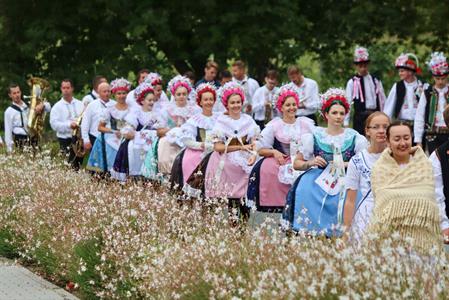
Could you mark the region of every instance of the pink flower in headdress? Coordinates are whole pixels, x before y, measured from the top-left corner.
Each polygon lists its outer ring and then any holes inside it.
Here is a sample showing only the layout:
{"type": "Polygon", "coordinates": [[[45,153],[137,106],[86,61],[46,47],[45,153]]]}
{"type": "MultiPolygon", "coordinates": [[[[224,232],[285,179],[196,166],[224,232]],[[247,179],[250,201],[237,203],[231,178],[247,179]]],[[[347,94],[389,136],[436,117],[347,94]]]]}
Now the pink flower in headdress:
{"type": "Polygon", "coordinates": [[[226,107],[227,109],[228,99],[233,95],[238,95],[241,97],[242,103],[243,105],[245,98],[245,94],[242,86],[236,82],[231,81],[227,83],[220,89],[219,93],[219,97],[221,100],[225,108],[226,107]]]}
{"type": "Polygon", "coordinates": [[[179,87],[183,87],[186,88],[188,93],[190,93],[192,89],[192,87],[190,81],[187,77],[180,75],[178,75],[173,78],[172,78],[168,84],[168,88],[173,96],[175,95],[176,91],[179,87]]]}
{"type": "Polygon", "coordinates": [[[427,63],[431,72],[433,76],[443,76],[448,74],[449,72],[449,67],[446,58],[442,52],[433,52],[431,55],[431,59],[427,63]]]}
{"type": "Polygon", "coordinates": [[[215,86],[209,83],[201,83],[196,89],[197,96],[196,101],[197,99],[197,103],[200,107],[201,97],[204,93],[209,92],[213,94],[214,100],[215,102],[216,98],[216,90],[215,86]]]}
{"type": "Polygon", "coordinates": [[[131,83],[127,80],[123,78],[117,78],[111,82],[111,92],[115,94],[116,93],[119,91],[122,91],[129,92],[129,91],[131,87],[131,83]]]}
{"type": "Polygon", "coordinates": [[[142,105],[142,102],[145,98],[148,93],[154,93],[154,90],[152,85],[146,82],[143,82],[136,88],[135,93],[136,102],[140,105],[142,105]]]}
{"type": "Polygon", "coordinates": [[[299,106],[299,96],[294,85],[290,83],[281,87],[277,93],[275,99],[277,99],[276,102],[276,108],[280,113],[284,103],[287,98],[292,97],[294,98],[297,106],[299,106]]]}

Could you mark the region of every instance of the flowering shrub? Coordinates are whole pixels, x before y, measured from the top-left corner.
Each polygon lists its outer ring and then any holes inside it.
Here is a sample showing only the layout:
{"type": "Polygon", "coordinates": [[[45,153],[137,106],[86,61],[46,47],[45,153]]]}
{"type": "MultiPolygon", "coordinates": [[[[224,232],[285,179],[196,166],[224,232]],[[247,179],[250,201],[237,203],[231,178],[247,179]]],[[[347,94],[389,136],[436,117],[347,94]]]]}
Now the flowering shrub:
{"type": "Polygon", "coordinates": [[[134,184],[124,185],[93,180],[86,172],[74,173],[67,166],[44,155],[35,158],[25,155],[0,156],[0,255],[19,256],[20,261],[35,263],[51,278],[62,285],[71,282],[83,298],[158,298],[167,299],[228,298],[281,299],[314,298],[335,299],[341,296],[350,299],[390,298],[395,299],[444,299],[449,296],[445,288],[449,283],[448,262],[446,256],[434,254],[430,257],[419,257],[396,243],[398,236],[394,234],[390,238],[378,242],[369,247],[346,246],[340,241],[300,236],[288,237],[278,230],[278,225],[270,219],[258,226],[234,227],[227,221],[225,201],[211,201],[207,207],[199,203],[180,203],[169,189],[148,184],[134,184]]]}

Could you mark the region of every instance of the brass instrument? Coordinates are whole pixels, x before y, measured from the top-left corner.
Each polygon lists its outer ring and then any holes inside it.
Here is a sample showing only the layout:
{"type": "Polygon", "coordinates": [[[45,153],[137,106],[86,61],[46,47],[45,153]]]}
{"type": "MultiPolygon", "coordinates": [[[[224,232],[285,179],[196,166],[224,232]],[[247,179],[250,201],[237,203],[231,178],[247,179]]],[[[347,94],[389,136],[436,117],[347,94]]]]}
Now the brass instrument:
{"type": "Polygon", "coordinates": [[[265,96],[265,116],[264,123],[267,124],[272,118],[272,109],[273,107],[272,100],[269,93],[266,93],[265,96]]]}
{"type": "Polygon", "coordinates": [[[85,106],[83,110],[81,113],[77,118],[75,122],[77,126],[72,132],[72,148],[76,157],[84,157],[86,153],[85,149],[84,148],[84,143],[81,134],[81,122],[86,108],[85,106]]]}
{"type": "Polygon", "coordinates": [[[43,130],[44,130],[46,113],[44,108],[41,113],[36,113],[35,109],[39,104],[44,103],[46,99],[43,96],[46,91],[50,88],[50,84],[45,80],[41,78],[37,77],[31,77],[27,82],[31,89],[31,96],[25,97],[31,99],[30,102],[29,112],[28,119],[28,124],[27,122],[29,136],[31,140],[35,139],[36,140],[40,140],[43,130]]]}

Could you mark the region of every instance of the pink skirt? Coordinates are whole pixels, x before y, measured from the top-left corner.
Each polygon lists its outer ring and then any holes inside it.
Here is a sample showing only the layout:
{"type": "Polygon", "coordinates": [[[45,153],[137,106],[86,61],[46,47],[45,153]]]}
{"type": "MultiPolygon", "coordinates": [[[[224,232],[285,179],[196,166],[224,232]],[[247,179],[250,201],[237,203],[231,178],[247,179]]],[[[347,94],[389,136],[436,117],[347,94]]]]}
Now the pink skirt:
{"type": "Polygon", "coordinates": [[[219,154],[218,152],[213,152],[208,163],[206,172],[205,189],[206,197],[218,197],[237,198],[241,198],[245,196],[247,191],[249,176],[241,167],[234,165],[227,157],[225,160],[225,164],[218,182],[216,182],[216,176],[218,169],[219,163],[223,154],[219,154]]]}
{"type": "Polygon", "coordinates": [[[166,137],[162,137],[159,141],[158,146],[158,169],[159,173],[166,174],[170,174],[171,172],[172,166],[175,159],[177,155],[181,150],[181,149],[178,145],[170,143],[167,139],[166,137]]]}
{"type": "Polygon", "coordinates": [[[260,206],[269,207],[285,207],[286,197],[288,192],[291,186],[280,182],[278,178],[279,168],[280,166],[274,157],[269,157],[264,159],[261,166],[260,173],[259,198],[260,206]]]}
{"type": "Polygon", "coordinates": [[[202,159],[203,150],[196,150],[187,148],[185,151],[184,156],[182,162],[182,170],[184,185],[188,179],[195,169],[198,166],[202,159]]]}

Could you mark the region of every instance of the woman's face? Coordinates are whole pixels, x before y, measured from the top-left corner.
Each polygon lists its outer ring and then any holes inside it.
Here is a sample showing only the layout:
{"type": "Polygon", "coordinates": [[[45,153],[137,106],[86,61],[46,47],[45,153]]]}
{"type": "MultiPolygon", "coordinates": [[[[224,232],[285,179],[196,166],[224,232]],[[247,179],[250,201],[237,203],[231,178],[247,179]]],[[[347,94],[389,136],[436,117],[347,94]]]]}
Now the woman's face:
{"type": "Polygon", "coordinates": [[[380,115],[373,117],[365,130],[365,132],[367,137],[370,141],[371,144],[381,144],[386,142],[386,130],[390,123],[388,117],[384,115],[380,115]]]}
{"type": "Polygon", "coordinates": [[[210,92],[206,92],[201,95],[200,106],[202,107],[203,111],[211,111],[213,107],[215,100],[213,94],[210,92]]]}
{"type": "Polygon", "coordinates": [[[116,101],[122,104],[126,102],[126,100],[127,92],[125,91],[120,90],[115,93],[115,97],[116,101]]]}
{"type": "Polygon", "coordinates": [[[155,99],[156,101],[160,99],[162,92],[162,87],[161,85],[157,85],[155,86],[154,87],[154,91],[155,99]]]}
{"type": "Polygon", "coordinates": [[[187,103],[188,90],[185,87],[181,86],[176,89],[174,97],[175,99],[176,105],[182,107],[186,105],[187,103]]]}
{"type": "Polygon", "coordinates": [[[330,125],[337,126],[343,126],[343,124],[346,112],[344,106],[343,106],[339,104],[335,104],[333,105],[332,105],[327,113],[325,113],[325,116],[327,120],[328,126],[330,125]]]}
{"type": "Polygon", "coordinates": [[[231,95],[228,99],[228,103],[227,107],[229,114],[236,115],[240,115],[242,107],[242,100],[240,96],[241,95],[235,94],[233,95],[231,95]]]}
{"type": "Polygon", "coordinates": [[[388,139],[388,144],[394,156],[399,157],[405,157],[409,156],[410,151],[412,144],[412,136],[411,131],[409,127],[405,125],[395,126],[390,128],[390,131],[388,139]]]}
{"type": "Polygon", "coordinates": [[[294,97],[287,97],[284,102],[281,108],[281,111],[284,117],[295,117],[297,110],[297,105],[294,97]]]}
{"type": "Polygon", "coordinates": [[[148,93],[145,97],[143,101],[142,102],[142,106],[147,109],[150,110],[152,110],[155,100],[155,95],[152,93],[148,93]]]}

